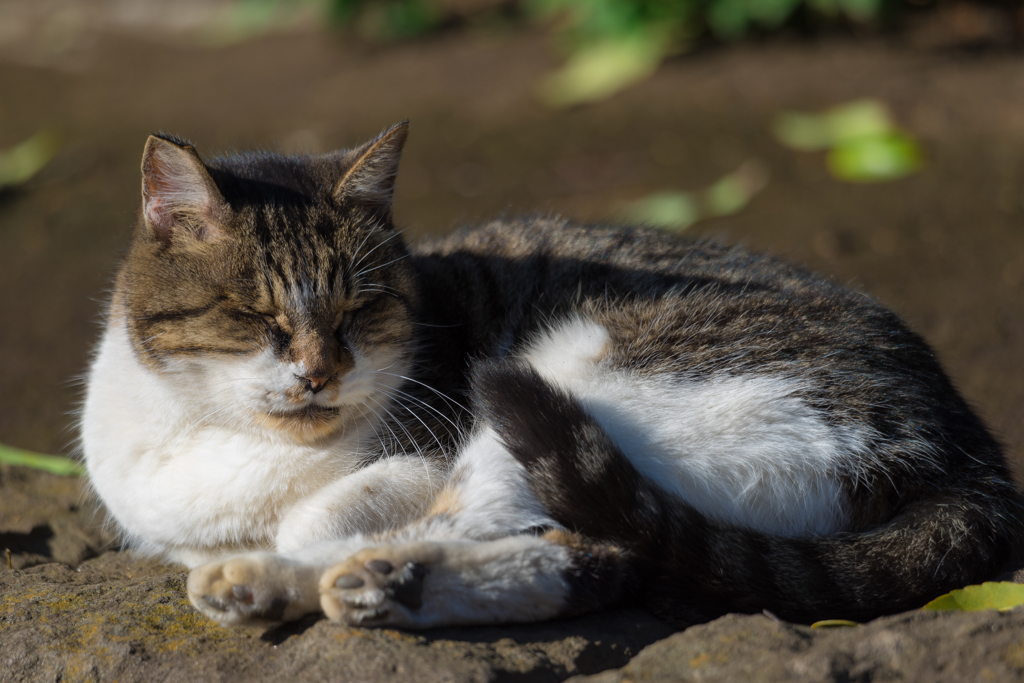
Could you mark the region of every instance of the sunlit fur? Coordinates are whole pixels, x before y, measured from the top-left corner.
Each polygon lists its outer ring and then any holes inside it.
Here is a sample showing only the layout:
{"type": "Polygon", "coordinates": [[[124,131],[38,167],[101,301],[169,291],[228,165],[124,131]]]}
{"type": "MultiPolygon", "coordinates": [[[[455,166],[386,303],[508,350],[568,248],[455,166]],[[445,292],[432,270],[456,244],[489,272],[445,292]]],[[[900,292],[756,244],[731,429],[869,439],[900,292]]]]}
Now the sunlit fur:
{"type": "Polygon", "coordinates": [[[188,582],[189,599],[207,616],[229,625],[279,622],[319,611],[344,624],[412,627],[539,620],[628,604],[639,604],[681,624],[732,610],[772,612],[789,619],[864,618],[920,605],[941,592],[993,576],[1022,537],[1019,500],[998,445],[952,386],[926,344],[871,299],[776,259],[635,227],[582,226],[556,217],[501,220],[408,248],[390,220],[390,202],[406,127],[403,123],[354,150],[304,157],[244,153],[204,162],[190,145],[173,138],[150,137],[143,158],[143,206],[132,246],[118,277],[105,334],[91,370],[82,431],[91,482],[131,546],[194,566],[188,582]]]}

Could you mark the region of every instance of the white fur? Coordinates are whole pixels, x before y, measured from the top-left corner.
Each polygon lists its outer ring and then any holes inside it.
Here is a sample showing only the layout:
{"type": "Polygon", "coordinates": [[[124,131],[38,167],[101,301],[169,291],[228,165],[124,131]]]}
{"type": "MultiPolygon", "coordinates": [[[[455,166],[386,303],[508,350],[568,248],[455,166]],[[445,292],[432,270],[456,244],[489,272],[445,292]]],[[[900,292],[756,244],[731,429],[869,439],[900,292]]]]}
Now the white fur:
{"type": "Polygon", "coordinates": [[[355,625],[384,625],[419,628],[447,625],[538,621],[559,616],[571,592],[564,575],[570,561],[568,548],[531,536],[512,536],[487,542],[449,541],[441,543],[421,542],[366,549],[327,571],[320,580],[321,606],[329,618],[355,625]],[[412,562],[429,568],[422,585],[422,606],[411,609],[392,599],[384,589],[382,578],[364,569],[369,559],[384,559],[396,567],[409,567],[412,562]],[[366,584],[353,590],[337,589],[335,580],[343,574],[359,574],[366,584]]]}
{"type": "Polygon", "coordinates": [[[604,356],[611,339],[601,325],[585,319],[572,319],[542,334],[524,356],[545,379],[576,396],[639,470],[660,486],[676,494],[707,516],[756,530],[792,536],[834,533],[844,526],[849,511],[839,476],[854,470],[854,462],[866,455],[867,434],[831,426],[799,396],[805,385],[794,379],[768,375],[730,375],[722,373],[704,379],[683,375],[650,377],[612,366],[604,356]]]}
{"type": "Polygon", "coordinates": [[[453,529],[460,536],[477,540],[492,539],[536,527],[558,527],[557,523],[549,517],[530,489],[524,468],[510,454],[493,429],[486,427],[473,436],[460,453],[458,463],[451,477],[452,482],[458,482],[457,490],[461,508],[452,520],[453,529]]]}
{"type": "MultiPolygon", "coordinates": [[[[267,352],[251,358],[174,361],[165,372],[155,373],[142,366],[134,355],[124,324],[114,315],[92,367],[83,420],[83,442],[91,483],[130,543],[146,553],[160,554],[191,566],[229,553],[251,548],[273,549],[280,541],[291,547],[320,539],[306,528],[300,540],[281,539],[280,525],[293,509],[308,509],[307,497],[314,496],[325,506],[323,519],[329,519],[328,502],[342,512],[320,525],[323,533],[354,527],[347,515],[366,518],[367,511],[345,505],[359,494],[341,485],[334,504],[322,492],[357,471],[374,438],[375,411],[387,408],[386,389],[398,382],[391,374],[375,373],[375,369],[395,364],[393,359],[357,357],[357,364],[336,393],[325,391],[309,399],[330,406],[356,405],[362,415],[348,431],[330,441],[304,444],[260,426],[255,417],[260,413],[293,409],[282,393],[296,382],[293,366],[273,360],[267,352]],[[380,407],[362,405],[371,395],[380,407]]],[[[370,485],[375,472],[378,492],[373,504],[398,521],[417,512],[434,484],[416,455],[359,473],[361,486],[370,485]],[[401,469],[409,476],[394,476],[401,469]]],[[[309,517],[297,510],[291,520],[309,517]]],[[[302,526],[290,520],[292,529],[302,526]]]]}
{"type": "MultiPolygon", "coordinates": [[[[265,354],[246,360],[188,361],[164,374],[153,374],[136,362],[123,327],[112,323],[93,369],[83,431],[92,481],[120,524],[146,549],[192,564],[239,548],[275,548],[284,554],[252,553],[195,569],[188,585],[194,604],[221,623],[249,623],[253,604],[233,601],[232,582],[245,582],[259,605],[285,599],[288,619],[317,608],[312,577],[321,576],[320,603],[331,617],[351,623],[385,623],[409,626],[543,619],[558,614],[570,592],[563,579],[570,551],[541,537],[512,535],[532,527],[556,527],[532,493],[524,471],[490,427],[481,425],[462,447],[446,485],[451,508],[381,536],[381,528],[401,524],[426,508],[441,479],[417,459],[398,454],[359,470],[360,453],[371,446],[372,420],[327,444],[299,445],[250,425],[247,414],[285,407],[294,369],[265,354]],[[366,557],[427,566],[422,607],[413,611],[395,602],[368,578],[353,609],[333,583],[338,575],[365,570],[366,557]],[[217,595],[226,612],[203,601],[217,595]],[[204,415],[195,406],[224,411],[204,415]]],[[[577,398],[643,474],[713,518],[759,530],[795,536],[834,532],[844,527],[848,505],[839,482],[865,454],[867,435],[831,426],[800,397],[808,387],[795,379],[768,375],[652,376],[613,366],[608,330],[590,320],[574,318],[552,327],[527,348],[524,357],[546,379],[577,398]]],[[[402,372],[379,375],[365,358],[330,401],[332,406],[382,400],[381,382],[402,372]]]]}

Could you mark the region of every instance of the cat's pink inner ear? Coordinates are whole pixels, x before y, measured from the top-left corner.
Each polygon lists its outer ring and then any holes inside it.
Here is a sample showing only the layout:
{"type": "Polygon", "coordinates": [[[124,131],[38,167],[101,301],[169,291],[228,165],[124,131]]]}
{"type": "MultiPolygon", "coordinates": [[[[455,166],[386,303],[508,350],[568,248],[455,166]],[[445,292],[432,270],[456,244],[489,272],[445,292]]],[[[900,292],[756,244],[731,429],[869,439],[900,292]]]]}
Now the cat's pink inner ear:
{"type": "Polygon", "coordinates": [[[346,155],[346,160],[353,160],[333,189],[333,196],[339,201],[352,200],[386,210],[390,210],[397,173],[402,151],[408,132],[408,121],[403,121],[383,133],[374,140],[346,155]]]}
{"type": "Polygon", "coordinates": [[[155,136],[150,136],[145,149],[142,163],[144,218],[156,237],[167,244],[175,234],[203,241],[208,241],[223,235],[216,217],[222,201],[216,186],[198,155],[191,146],[183,146],[155,136]]]}

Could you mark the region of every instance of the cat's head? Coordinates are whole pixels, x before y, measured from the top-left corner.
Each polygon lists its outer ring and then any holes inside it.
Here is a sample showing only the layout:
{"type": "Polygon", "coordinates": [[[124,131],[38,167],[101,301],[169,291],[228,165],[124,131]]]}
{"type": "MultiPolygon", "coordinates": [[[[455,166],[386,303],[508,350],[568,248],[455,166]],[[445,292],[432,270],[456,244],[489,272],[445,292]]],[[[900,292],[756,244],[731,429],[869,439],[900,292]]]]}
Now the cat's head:
{"type": "Polygon", "coordinates": [[[169,136],[150,136],[142,160],[142,211],[132,245],[117,283],[114,309],[123,311],[136,357],[151,371],[170,383],[179,400],[190,402],[195,418],[284,434],[300,442],[319,440],[338,432],[363,412],[381,409],[407,369],[413,353],[413,316],[417,293],[406,247],[391,222],[391,198],[408,123],[401,123],[359,148],[326,154],[288,157],[269,153],[250,153],[203,161],[191,145],[169,136]]]}

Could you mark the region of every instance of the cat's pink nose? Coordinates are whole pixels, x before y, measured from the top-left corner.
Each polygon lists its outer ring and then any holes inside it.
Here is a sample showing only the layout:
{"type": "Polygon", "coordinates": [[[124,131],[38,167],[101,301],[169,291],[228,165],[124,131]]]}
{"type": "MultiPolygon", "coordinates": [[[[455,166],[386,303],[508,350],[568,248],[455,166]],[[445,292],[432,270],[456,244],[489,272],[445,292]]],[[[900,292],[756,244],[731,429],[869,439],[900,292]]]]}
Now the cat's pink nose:
{"type": "Polygon", "coordinates": [[[299,379],[306,381],[307,389],[313,393],[318,393],[327,383],[331,378],[328,376],[300,376],[299,379]]]}

